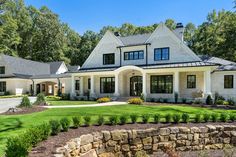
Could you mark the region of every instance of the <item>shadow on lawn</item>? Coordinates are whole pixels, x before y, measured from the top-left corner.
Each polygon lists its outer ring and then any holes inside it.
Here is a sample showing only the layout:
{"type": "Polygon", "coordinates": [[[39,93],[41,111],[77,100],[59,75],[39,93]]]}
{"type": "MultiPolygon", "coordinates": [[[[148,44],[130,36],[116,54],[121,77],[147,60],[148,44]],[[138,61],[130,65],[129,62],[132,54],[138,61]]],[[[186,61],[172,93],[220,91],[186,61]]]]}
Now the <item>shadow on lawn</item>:
{"type": "Polygon", "coordinates": [[[7,131],[14,130],[22,128],[22,124],[24,124],[19,120],[21,119],[15,118],[11,118],[6,120],[11,120],[7,122],[1,121],[0,122],[0,133],[3,132],[7,131]]]}

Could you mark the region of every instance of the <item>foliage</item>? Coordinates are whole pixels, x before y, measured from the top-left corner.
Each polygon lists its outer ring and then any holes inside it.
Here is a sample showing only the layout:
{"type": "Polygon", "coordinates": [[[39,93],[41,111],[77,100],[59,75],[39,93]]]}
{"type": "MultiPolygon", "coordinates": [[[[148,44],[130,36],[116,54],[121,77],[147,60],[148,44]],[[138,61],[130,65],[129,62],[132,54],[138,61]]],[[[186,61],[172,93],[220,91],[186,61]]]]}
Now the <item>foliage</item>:
{"type": "Polygon", "coordinates": [[[221,113],[220,116],[220,121],[223,122],[227,122],[228,118],[228,114],[226,113],[221,113]]]}
{"type": "Polygon", "coordinates": [[[229,104],[229,102],[227,101],[223,101],[223,105],[224,105],[228,106],[229,104]]]}
{"type": "Polygon", "coordinates": [[[232,106],[235,105],[235,100],[234,102],[233,98],[230,98],[226,101],[228,101],[228,104],[232,106]]]}
{"type": "Polygon", "coordinates": [[[182,98],[182,103],[185,104],[186,104],[187,100],[186,98],[182,98]]]}
{"type": "Polygon", "coordinates": [[[209,105],[213,105],[213,100],[211,96],[212,95],[208,95],[206,99],[206,104],[209,105]]]}
{"type": "Polygon", "coordinates": [[[104,124],[105,123],[105,119],[104,116],[100,115],[99,114],[97,121],[98,125],[100,126],[104,124]]]}
{"type": "Polygon", "coordinates": [[[157,123],[159,123],[161,118],[161,115],[159,114],[155,114],[153,118],[154,118],[154,122],[157,123]]]}
{"type": "Polygon", "coordinates": [[[68,93],[62,93],[61,96],[61,100],[70,100],[70,94],[68,93]]]}
{"type": "Polygon", "coordinates": [[[208,113],[204,113],[206,114],[203,114],[203,118],[204,122],[208,122],[210,119],[210,115],[208,113]]]}
{"type": "Polygon", "coordinates": [[[141,93],[140,98],[143,102],[145,99],[145,97],[143,93],[141,93]]]}
{"type": "Polygon", "coordinates": [[[50,120],[49,122],[51,129],[51,135],[57,135],[61,130],[61,125],[59,121],[57,120],[50,120]]]}
{"type": "Polygon", "coordinates": [[[91,116],[87,115],[82,118],[84,118],[84,122],[85,126],[90,126],[91,124],[91,116]]]}
{"type": "Polygon", "coordinates": [[[148,114],[144,114],[140,117],[142,117],[142,122],[144,123],[148,123],[149,119],[150,119],[150,115],[148,114]]]}
{"type": "Polygon", "coordinates": [[[179,95],[176,91],[174,94],[175,103],[178,103],[178,99],[179,95]]]}
{"type": "Polygon", "coordinates": [[[120,118],[120,124],[124,125],[125,124],[128,122],[128,116],[126,115],[121,115],[120,118]]]}
{"type": "Polygon", "coordinates": [[[44,98],[48,101],[57,101],[61,100],[61,97],[55,96],[47,96],[44,98]]]}
{"type": "Polygon", "coordinates": [[[137,122],[138,116],[137,114],[134,114],[130,115],[131,122],[133,123],[133,124],[137,122]]]}
{"type": "Polygon", "coordinates": [[[202,104],[202,101],[199,99],[195,99],[193,103],[196,104],[202,104]]]}
{"type": "Polygon", "coordinates": [[[200,113],[196,113],[198,114],[195,114],[194,120],[196,123],[200,123],[202,121],[202,117],[200,113]]]}
{"type": "Polygon", "coordinates": [[[119,121],[119,117],[116,115],[112,115],[114,116],[110,116],[109,119],[110,125],[117,125],[119,121]]]}
{"type": "Polygon", "coordinates": [[[219,100],[216,100],[215,104],[219,105],[223,105],[225,101],[221,99],[217,99],[219,100]]]}
{"type": "Polygon", "coordinates": [[[35,104],[36,105],[41,105],[41,104],[46,102],[45,95],[43,93],[39,93],[37,96],[37,98],[35,104]]]}
{"type": "Polygon", "coordinates": [[[112,101],[111,100],[111,98],[107,97],[102,97],[104,98],[100,98],[96,101],[99,103],[104,103],[112,101]]]}
{"type": "Polygon", "coordinates": [[[30,101],[28,97],[29,96],[24,96],[23,95],[22,100],[19,106],[20,107],[27,107],[28,108],[32,106],[30,101]]]}
{"type": "Polygon", "coordinates": [[[81,126],[82,122],[81,116],[76,116],[72,118],[73,123],[73,127],[75,128],[79,128],[77,127],[81,126]]]}
{"type": "Polygon", "coordinates": [[[139,105],[143,103],[143,100],[140,98],[130,98],[128,101],[129,104],[135,104],[139,105]]]}
{"type": "Polygon", "coordinates": [[[182,115],[182,119],[184,123],[188,123],[190,119],[190,117],[188,113],[183,113],[182,115]]]}
{"type": "Polygon", "coordinates": [[[60,122],[62,130],[62,131],[67,132],[70,126],[70,120],[67,118],[65,117],[61,119],[60,122]]]}
{"type": "Polygon", "coordinates": [[[236,114],[232,113],[229,115],[229,118],[233,123],[236,119],[236,114]]]}
{"type": "Polygon", "coordinates": [[[172,120],[172,115],[169,113],[168,112],[165,116],[165,121],[166,123],[170,123],[172,120]]]}
{"type": "Polygon", "coordinates": [[[181,115],[177,113],[175,114],[173,114],[172,118],[174,123],[179,123],[181,119],[181,115]]]}
{"type": "Polygon", "coordinates": [[[218,118],[218,114],[216,113],[215,113],[211,114],[212,123],[213,122],[217,122],[218,118]]]}

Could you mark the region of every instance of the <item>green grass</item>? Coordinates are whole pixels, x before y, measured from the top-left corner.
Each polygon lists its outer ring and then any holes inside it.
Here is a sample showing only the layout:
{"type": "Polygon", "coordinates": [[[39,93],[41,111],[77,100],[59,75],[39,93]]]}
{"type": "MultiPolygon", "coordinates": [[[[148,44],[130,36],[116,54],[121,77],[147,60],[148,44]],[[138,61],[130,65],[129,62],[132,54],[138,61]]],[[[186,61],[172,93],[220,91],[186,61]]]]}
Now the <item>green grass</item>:
{"type": "MultiPolygon", "coordinates": [[[[80,108],[71,108],[49,109],[45,111],[31,114],[21,115],[7,116],[1,115],[0,118],[0,156],[2,156],[4,152],[4,149],[7,137],[19,134],[21,132],[26,129],[31,127],[31,126],[46,122],[52,119],[60,119],[64,117],[71,117],[80,115],[83,116],[88,115],[92,116],[93,123],[97,118],[98,115],[110,116],[113,115],[121,115],[140,114],[138,115],[147,114],[154,114],[159,113],[163,115],[167,113],[189,113],[192,117],[196,113],[220,113],[224,112],[228,113],[232,112],[236,113],[236,110],[230,110],[210,109],[197,107],[172,105],[154,106],[130,105],[121,105],[119,106],[112,106],[96,107],[88,108],[90,107],[80,108]]],[[[58,104],[62,101],[57,101],[58,104]]],[[[73,104],[73,101],[68,102],[73,104]]]]}
{"type": "Polygon", "coordinates": [[[50,105],[54,106],[58,106],[71,105],[86,105],[93,104],[97,104],[97,102],[95,101],[68,101],[70,100],[66,101],[67,100],[63,101],[65,100],[61,100],[59,101],[47,101],[50,105]]]}

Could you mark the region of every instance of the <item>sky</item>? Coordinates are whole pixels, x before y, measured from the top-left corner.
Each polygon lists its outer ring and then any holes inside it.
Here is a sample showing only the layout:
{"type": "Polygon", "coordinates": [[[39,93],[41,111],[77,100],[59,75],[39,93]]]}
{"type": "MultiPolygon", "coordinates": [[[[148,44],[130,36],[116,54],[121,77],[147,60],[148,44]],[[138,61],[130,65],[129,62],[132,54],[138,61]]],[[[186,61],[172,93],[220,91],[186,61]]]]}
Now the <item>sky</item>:
{"type": "Polygon", "coordinates": [[[218,11],[223,9],[228,10],[233,10],[233,0],[25,0],[26,5],[32,5],[38,8],[42,6],[46,6],[50,9],[55,13],[59,15],[61,21],[69,24],[70,27],[80,34],[83,34],[85,31],[90,30],[97,32],[104,26],[110,25],[113,26],[120,26],[124,23],[130,23],[139,26],[143,26],[150,25],[155,23],[164,22],[168,18],[172,18],[177,22],[181,22],[184,24],[191,22],[196,25],[200,25],[205,20],[208,13],[214,9],[218,11]]]}

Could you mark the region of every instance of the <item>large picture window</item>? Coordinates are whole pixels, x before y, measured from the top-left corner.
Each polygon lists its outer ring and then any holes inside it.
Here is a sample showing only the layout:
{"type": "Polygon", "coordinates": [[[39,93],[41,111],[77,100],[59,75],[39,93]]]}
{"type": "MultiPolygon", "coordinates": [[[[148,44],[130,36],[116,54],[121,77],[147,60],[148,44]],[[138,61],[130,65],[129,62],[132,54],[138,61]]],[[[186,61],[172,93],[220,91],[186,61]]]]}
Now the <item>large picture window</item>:
{"type": "Polygon", "coordinates": [[[165,48],[158,48],[154,49],[154,60],[156,61],[165,60],[169,60],[169,47],[165,48]]]}
{"type": "Polygon", "coordinates": [[[75,80],[75,90],[80,90],[80,80],[75,80]]]}
{"type": "Polygon", "coordinates": [[[187,88],[196,88],[196,75],[187,75],[187,88]]]}
{"type": "Polygon", "coordinates": [[[114,93],[115,89],[115,78],[113,77],[103,77],[101,78],[100,79],[100,93],[114,93]]]}
{"type": "Polygon", "coordinates": [[[124,54],[124,60],[133,60],[144,59],[144,51],[142,50],[138,51],[134,51],[126,52],[124,54]]]}
{"type": "Polygon", "coordinates": [[[5,67],[3,66],[1,67],[0,68],[0,74],[5,74],[5,67]]]}
{"type": "Polygon", "coordinates": [[[103,54],[103,64],[106,65],[115,64],[115,54],[113,53],[109,53],[111,54],[103,54]]]}
{"type": "Polygon", "coordinates": [[[151,93],[173,93],[173,76],[171,75],[154,75],[156,76],[151,76],[151,93]]]}
{"type": "Polygon", "coordinates": [[[0,82],[0,92],[6,92],[6,82],[0,82]]]}
{"type": "Polygon", "coordinates": [[[233,88],[234,84],[233,85],[234,79],[233,75],[224,75],[224,88],[233,88]]]}

